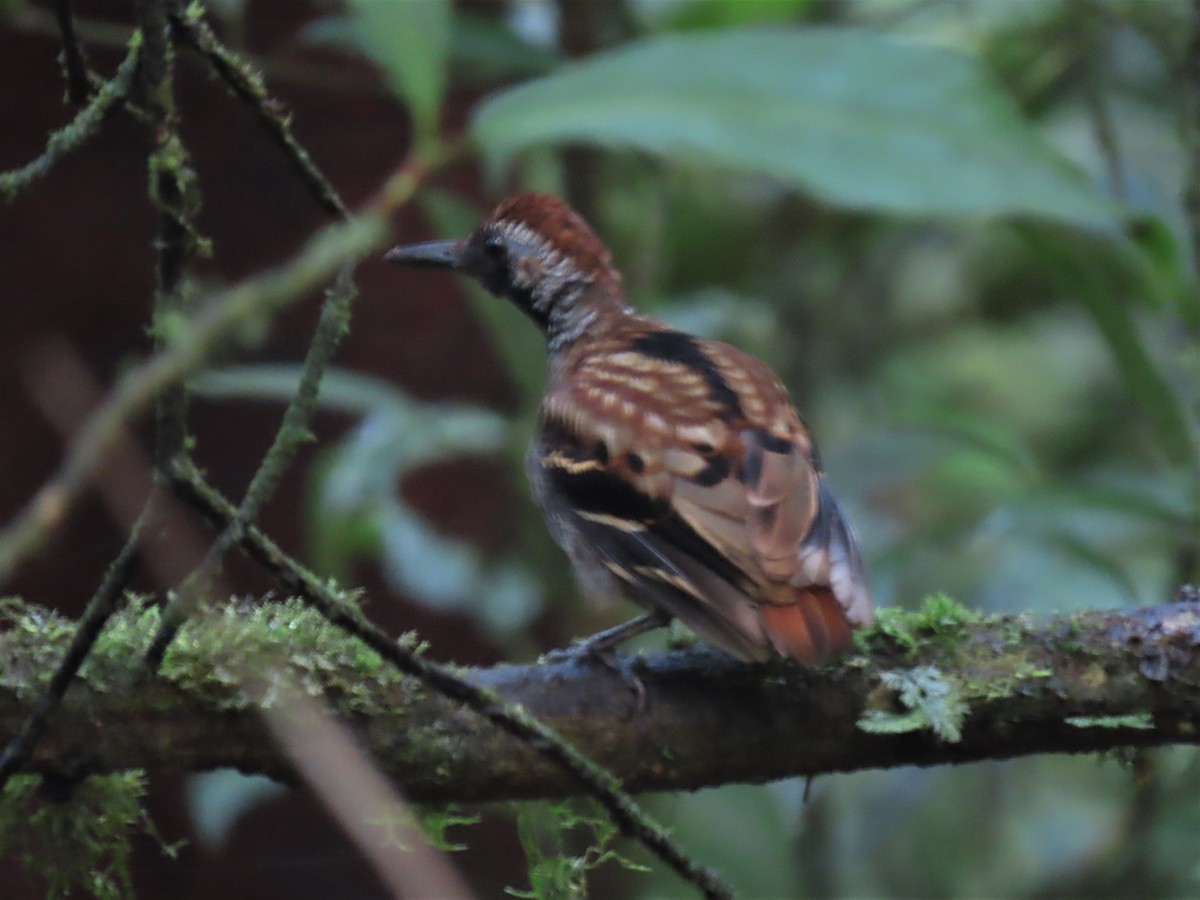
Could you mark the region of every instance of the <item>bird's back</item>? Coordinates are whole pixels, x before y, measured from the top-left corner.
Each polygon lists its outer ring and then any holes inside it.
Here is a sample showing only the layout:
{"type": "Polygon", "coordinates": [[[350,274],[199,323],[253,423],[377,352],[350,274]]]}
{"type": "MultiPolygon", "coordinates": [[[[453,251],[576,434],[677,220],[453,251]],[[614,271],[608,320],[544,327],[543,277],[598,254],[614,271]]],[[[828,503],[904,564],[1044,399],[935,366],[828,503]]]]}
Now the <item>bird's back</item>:
{"type": "Polygon", "coordinates": [[[824,658],[848,646],[851,628],[871,621],[871,601],[856,544],[823,484],[811,439],[780,382],[764,364],[730,345],[698,339],[643,316],[626,315],[578,341],[564,355],[549,385],[531,469],[546,511],[559,522],[558,537],[577,562],[607,571],[628,596],[670,612],[713,642],[743,659],[762,659],[774,652],[808,661],[824,658]]]}

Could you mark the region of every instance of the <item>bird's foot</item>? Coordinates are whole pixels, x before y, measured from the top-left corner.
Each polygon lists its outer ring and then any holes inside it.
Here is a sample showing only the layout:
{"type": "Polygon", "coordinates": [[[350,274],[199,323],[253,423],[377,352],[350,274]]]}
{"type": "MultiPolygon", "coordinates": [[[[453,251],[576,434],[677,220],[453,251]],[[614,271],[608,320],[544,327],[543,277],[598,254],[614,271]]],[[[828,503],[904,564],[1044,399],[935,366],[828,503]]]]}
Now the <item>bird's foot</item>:
{"type": "Polygon", "coordinates": [[[622,624],[598,633],[569,647],[550,651],[543,655],[542,661],[551,664],[571,663],[585,665],[600,665],[617,675],[635,696],[637,713],[644,711],[646,703],[646,692],[644,684],[635,671],[640,665],[640,657],[619,655],[616,651],[618,646],[633,637],[650,630],[661,627],[671,620],[668,616],[655,612],[643,615],[622,624]]]}

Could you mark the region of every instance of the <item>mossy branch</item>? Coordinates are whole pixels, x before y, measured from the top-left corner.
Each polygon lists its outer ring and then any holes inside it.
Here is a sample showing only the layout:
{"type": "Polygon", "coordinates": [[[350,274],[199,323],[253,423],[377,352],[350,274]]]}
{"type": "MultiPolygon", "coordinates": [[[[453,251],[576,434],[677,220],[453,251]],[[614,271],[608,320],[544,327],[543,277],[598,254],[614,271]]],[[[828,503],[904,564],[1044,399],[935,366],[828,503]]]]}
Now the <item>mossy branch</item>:
{"type": "Polygon", "coordinates": [[[16,169],[0,173],[0,199],[8,202],[48,173],[60,160],[81,147],[99,131],[100,126],[111,111],[129,96],[140,61],[143,43],[141,33],[136,31],[130,40],[128,52],[111,80],[103,84],[90,101],[67,125],[50,135],[44,151],[34,160],[16,169]]]}
{"type": "MultiPolygon", "coordinates": [[[[813,671],[785,663],[753,667],[700,647],[648,657],[636,670],[646,689],[646,708],[640,713],[627,683],[604,667],[567,663],[464,671],[471,682],[527,709],[620,778],[630,791],[672,790],[882,767],[947,764],[1041,753],[1082,753],[1200,741],[1200,604],[1195,596],[1174,604],[1124,611],[1095,611],[1038,620],[1023,616],[976,619],[939,600],[918,614],[894,615],[866,638],[864,653],[813,671]]],[[[579,791],[579,784],[527,742],[500,733],[483,717],[388,666],[379,654],[296,602],[228,611],[240,619],[236,630],[191,622],[168,654],[160,680],[136,682],[137,658],[157,623],[158,612],[137,606],[118,615],[31,759],[27,770],[56,775],[135,768],[189,771],[225,766],[291,779],[285,757],[266,736],[258,713],[216,661],[230,652],[248,660],[286,651],[294,679],[321,696],[351,724],[380,766],[416,801],[440,803],[561,796],[579,791]]],[[[41,610],[22,610],[0,640],[0,734],[18,727],[72,630],[68,623],[41,610]]]]}
{"type": "Polygon", "coordinates": [[[281,104],[271,97],[261,76],[250,64],[221,43],[205,18],[205,10],[200,4],[174,3],[171,12],[172,21],[185,42],[206,59],[216,75],[224,81],[235,96],[252,110],[265,130],[282,150],[297,175],[324,209],[334,217],[345,218],[349,213],[341,198],[292,133],[290,117],[281,104]]]}
{"type": "MultiPolygon", "coordinates": [[[[461,713],[474,714],[491,723],[534,756],[548,764],[566,781],[592,796],[626,835],[640,842],[690,884],[694,885],[707,897],[731,897],[730,889],[715,872],[691,859],[670,838],[665,830],[634,802],[616,777],[584,754],[551,727],[517,703],[511,703],[490,687],[473,682],[451,667],[424,658],[413,649],[391,640],[381,629],[365,618],[340,590],[321,580],[286,554],[252,524],[242,530],[241,544],[243,551],[273,573],[282,585],[295,592],[309,613],[318,616],[323,627],[339,628],[343,640],[357,641],[376,654],[387,671],[387,677],[408,676],[418,685],[432,689],[444,704],[461,713]]],[[[219,527],[227,528],[237,512],[229,501],[212,488],[190,462],[182,459],[170,474],[175,493],[219,527]]]]}

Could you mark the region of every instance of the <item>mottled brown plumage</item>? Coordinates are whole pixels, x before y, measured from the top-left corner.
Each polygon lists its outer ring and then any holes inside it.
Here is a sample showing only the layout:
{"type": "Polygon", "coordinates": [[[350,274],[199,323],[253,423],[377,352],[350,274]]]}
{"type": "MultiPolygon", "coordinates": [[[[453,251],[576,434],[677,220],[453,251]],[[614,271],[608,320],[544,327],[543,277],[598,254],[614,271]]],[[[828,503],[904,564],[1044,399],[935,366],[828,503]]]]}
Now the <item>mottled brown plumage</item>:
{"type": "Polygon", "coordinates": [[[570,556],[585,592],[592,597],[623,595],[656,612],[680,619],[709,641],[744,660],[762,660],[775,653],[807,662],[823,660],[849,646],[851,629],[871,623],[874,608],[856,541],[824,484],[812,440],[778,379],[763,363],[732,346],[675,331],[629,306],[607,249],[579,215],[555,197],[524,193],[503,202],[465,242],[438,242],[393,250],[387,257],[404,264],[450,267],[471,275],[527,312],[547,334],[551,365],[539,428],[527,459],[531,482],[554,536],[570,556]]]}

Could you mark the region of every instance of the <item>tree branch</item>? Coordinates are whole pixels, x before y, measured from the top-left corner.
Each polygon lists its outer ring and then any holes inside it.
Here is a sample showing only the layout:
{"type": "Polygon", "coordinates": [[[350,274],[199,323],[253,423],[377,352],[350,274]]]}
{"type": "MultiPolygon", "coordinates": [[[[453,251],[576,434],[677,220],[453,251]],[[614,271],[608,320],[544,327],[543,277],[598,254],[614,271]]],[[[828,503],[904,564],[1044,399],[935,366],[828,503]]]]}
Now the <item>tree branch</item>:
{"type": "Polygon", "coordinates": [[[34,160],[16,169],[0,173],[0,200],[10,202],[21,192],[46,175],[60,160],[81,147],[98,132],[101,125],[110,112],[128,98],[141,56],[142,40],[140,32],[135,32],[129,43],[129,50],[112,79],[101,86],[86,106],[78,112],[72,122],[50,135],[43,152],[34,160]]]}
{"type": "Polygon", "coordinates": [[[90,93],[90,85],[88,75],[86,58],[75,31],[71,0],[55,0],[54,11],[63,44],[63,65],[66,78],[68,98],[74,104],[82,104],[86,102],[90,93]]]}
{"type": "MultiPolygon", "coordinates": [[[[1026,617],[1001,617],[976,622],[929,615],[894,616],[868,637],[869,652],[822,669],[806,670],[787,663],[751,667],[701,647],[657,655],[638,665],[647,707],[640,714],[625,681],[605,668],[570,663],[468,670],[470,681],[528,709],[636,791],[692,789],[711,785],[893,766],[948,764],[1042,753],[1077,753],[1200,741],[1200,604],[1194,594],[1179,603],[1130,611],[1095,611],[1034,622],[1026,617]]],[[[536,749],[495,729],[480,716],[386,667],[375,654],[296,603],[239,610],[239,653],[287,652],[293,676],[310,691],[323,693],[379,763],[414,801],[442,803],[560,796],[578,791],[578,784],[536,749]]],[[[138,652],[155,624],[156,612],[137,608],[118,615],[28,765],[29,771],[58,774],[140,767],[191,771],[227,765],[284,779],[295,777],[253,707],[213,665],[212,627],[189,623],[163,666],[162,678],[127,692],[138,652]]],[[[19,727],[38,688],[45,655],[59,653],[71,629],[40,610],[22,615],[0,639],[0,733],[19,727]]]]}
{"type": "Polygon", "coordinates": [[[338,218],[346,218],[350,213],[336,191],[292,134],[290,118],[280,102],[271,97],[259,73],[248,63],[223,45],[206,21],[204,9],[199,6],[174,3],[171,13],[172,21],[179,30],[184,41],[201,54],[238,99],[252,110],[265,130],[282,150],[297,176],[329,214],[338,218]]]}

